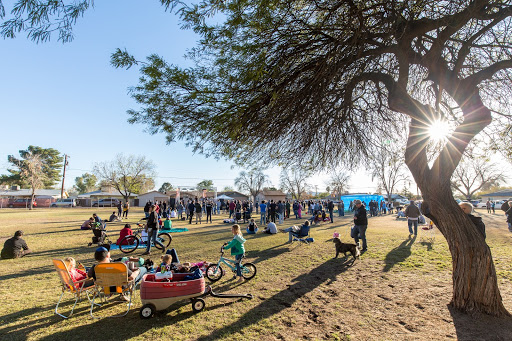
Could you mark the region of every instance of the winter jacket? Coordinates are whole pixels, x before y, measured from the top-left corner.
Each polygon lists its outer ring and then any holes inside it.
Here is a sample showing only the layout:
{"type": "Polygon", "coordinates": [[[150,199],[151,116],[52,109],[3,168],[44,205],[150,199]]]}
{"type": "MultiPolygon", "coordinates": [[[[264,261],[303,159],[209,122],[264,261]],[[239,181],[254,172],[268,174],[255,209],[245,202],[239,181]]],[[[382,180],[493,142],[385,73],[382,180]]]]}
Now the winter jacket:
{"type": "Polygon", "coordinates": [[[244,254],[245,252],[244,246],[243,244],[247,241],[240,235],[235,235],[232,241],[227,244],[224,248],[225,249],[231,249],[231,255],[237,255],[244,254]]]}
{"type": "Polygon", "coordinates": [[[406,217],[414,219],[416,219],[420,216],[420,212],[419,208],[415,205],[413,204],[411,204],[406,208],[404,213],[406,217]]]}
{"type": "Polygon", "coordinates": [[[358,218],[354,220],[354,224],[357,225],[368,225],[367,214],[366,210],[363,204],[359,208],[355,207],[354,212],[354,216],[358,218]]]}
{"type": "Polygon", "coordinates": [[[485,229],[485,225],[483,222],[481,217],[477,217],[471,214],[468,214],[468,216],[473,223],[481,234],[484,236],[484,240],[486,237],[485,229]]]}

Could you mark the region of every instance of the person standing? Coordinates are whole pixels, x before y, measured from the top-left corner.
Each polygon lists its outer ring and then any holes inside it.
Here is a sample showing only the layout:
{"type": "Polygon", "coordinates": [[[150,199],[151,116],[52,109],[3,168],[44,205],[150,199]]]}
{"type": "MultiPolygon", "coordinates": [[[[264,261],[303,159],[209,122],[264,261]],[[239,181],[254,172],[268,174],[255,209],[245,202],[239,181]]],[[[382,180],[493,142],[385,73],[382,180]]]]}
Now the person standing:
{"type": "Polygon", "coordinates": [[[11,259],[24,257],[26,255],[32,253],[28,246],[26,242],[21,238],[24,234],[24,231],[19,230],[15,232],[13,237],[5,241],[3,248],[1,252],[1,259],[11,259]]]}
{"type": "Polygon", "coordinates": [[[487,211],[490,215],[491,211],[491,203],[489,199],[486,201],[486,205],[487,211]]]}
{"type": "Polygon", "coordinates": [[[351,236],[355,241],[356,244],[359,245],[359,239],[363,240],[362,241],[362,252],[367,251],[367,247],[366,232],[368,224],[366,208],[362,204],[361,200],[357,199],[354,202],[354,225],[351,231],[351,236]]]}
{"type": "Polygon", "coordinates": [[[277,210],[279,222],[279,224],[283,224],[284,221],[285,207],[281,200],[279,200],[277,206],[277,210]]]}
{"type": "Polygon", "coordinates": [[[265,225],[266,221],[267,206],[265,202],[265,200],[262,200],[260,205],[260,224],[261,226],[265,225]]]}
{"type": "Polygon", "coordinates": [[[290,200],[286,200],[286,205],[285,203],[286,210],[286,214],[285,218],[288,219],[290,218],[291,205],[289,201],[290,200]]]}
{"type": "Polygon", "coordinates": [[[202,214],[202,206],[196,198],[196,200],[194,210],[194,212],[196,216],[196,224],[197,224],[199,220],[199,224],[201,224],[202,214]]]}
{"type": "Polygon", "coordinates": [[[192,200],[189,200],[189,204],[187,205],[188,211],[189,224],[191,224],[192,220],[194,214],[195,206],[192,200]]]}
{"type": "Polygon", "coordinates": [[[129,209],[129,205],[130,206],[128,201],[126,201],[123,207],[123,218],[128,218],[129,209]]]}
{"type": "Polygon", "coordinates": [[[508,210],[504,213],[506,214],[509,232],[512,232],[512,201],[508,201],[508,210]]]}
{"type": "Polygon", "coordinates": [[[417,236],[418,228],[418,219],[420,215],[421,214],[419,209],[415,204],[414,200],[410,200],[410,205],[406,208],[404,213],[408,220],[408,226],[410,237],[414,236],[415,237],[417,236]],[[414,232],[412,228],[412,227],[414,224],[414,232]]]}
{"type": "Polygon", "coordinates": [[[484,239],[486,238],[485,227],[485,225],[481,217],[477,217],[471,214],[473,212],[473,208],[474,208],[472,204],[467,202],[463,202],[459,204],[459,206],[462,210],[468,216],[475,226],[479,232],[483,235],[484,239]]]}
{"type": "Polygon", "coordinates": [[[327,210],[328,208],[329,214],[330,222],[333,223],[333,215],[334,205],[333,201],[329,200],[327,206],[327,210]]]}
{"type": "Polygon", "coordinates": [[[211,201],[208,201],[206,204],[206,223],[208,223],[208,220],[211,224],[212,222],[212,211],[214,206],[213,205],[211,201]]]}
{"type": "Polygon", "coordinates": [[[117,214],[120,219],[122,216],[122,204],[120,200],[117,205],[118,214],[117,214]]]}
{"type": "Polygon", "coordinates": [[[275,223],[276,221],[276,214],[277,206],[275,202],[271,199],[270,203],[269,207],[270,205],[269,215],[270,213],[270,221],[275,223]]]}
{"type": "Polygon", "coordinates": [[[151,255],[151,243],[160,245],[162,249],[162,253],[165,253],[165,246],[157,240],[158,230],[158,216],[155,210],[155,205],[152,205],[150,209],[150,213],[148,217],[142,219],[147,221],[147,227],[148,239],[147,243],[146,252],[141,255],[151,255]]]}

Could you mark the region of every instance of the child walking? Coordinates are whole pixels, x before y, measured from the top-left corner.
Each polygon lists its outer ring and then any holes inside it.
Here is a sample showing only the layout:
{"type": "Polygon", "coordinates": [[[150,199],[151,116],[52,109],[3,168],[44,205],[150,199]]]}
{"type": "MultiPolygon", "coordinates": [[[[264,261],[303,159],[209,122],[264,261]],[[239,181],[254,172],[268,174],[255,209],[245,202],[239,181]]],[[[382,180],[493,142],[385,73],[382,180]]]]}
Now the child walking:
{"type": "Polygon", "coordinates": [[[236,265],[236,274],[235,278],[238,277],[238,282],[243,282],[244,278],[242,277],[240,263],[245,253],[244,243],[246,242],[242,235],[240,227],[238,224],[232,225],[232,232],[234,236],[233,240],[226,245],[223,249],[231,249],[231,256],[235,255],[236,265]]]}

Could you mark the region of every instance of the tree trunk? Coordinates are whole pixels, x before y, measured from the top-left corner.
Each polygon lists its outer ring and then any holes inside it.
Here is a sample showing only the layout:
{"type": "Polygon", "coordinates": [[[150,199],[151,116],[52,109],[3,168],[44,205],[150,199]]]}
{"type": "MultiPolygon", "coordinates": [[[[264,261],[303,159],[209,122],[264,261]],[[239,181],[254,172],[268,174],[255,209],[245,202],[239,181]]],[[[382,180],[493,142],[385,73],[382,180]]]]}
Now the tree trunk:
{"type": "Polygon", "coordinates": [[[496,273],[490,249],[476,227],[454,200],[449,181],[441,181],[432,179],[426,174],[421,175],[412,167],[411,171],[423,195],[424,202],[421,207],[426,216],[431,219],[446,239],[451,253],[453,264],[453,294],[451,305],[460,310],[471,313],[480,312],[495,316],[505,316],[509,315],[503,304],[498,286],[496,273]]]}

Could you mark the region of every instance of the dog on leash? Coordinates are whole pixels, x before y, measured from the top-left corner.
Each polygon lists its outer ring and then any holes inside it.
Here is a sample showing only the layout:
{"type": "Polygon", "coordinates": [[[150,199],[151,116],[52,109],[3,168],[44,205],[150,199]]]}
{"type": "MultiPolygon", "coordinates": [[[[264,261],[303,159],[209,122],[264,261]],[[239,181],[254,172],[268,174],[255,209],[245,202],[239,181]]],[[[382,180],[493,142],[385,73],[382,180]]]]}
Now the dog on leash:
{"type": "Polygon", "coordinates": [[[339,237],[333,237],[333,241],[335,245],[336,253],[335,257],[333,258],[338,258],[339,254],[342,253],[346,256],[347,256],[347,252],[350,252],[354,259],[359,258],[360,254],[359,248],[354,244],[347,244],[342,242],[339,237]]]}

